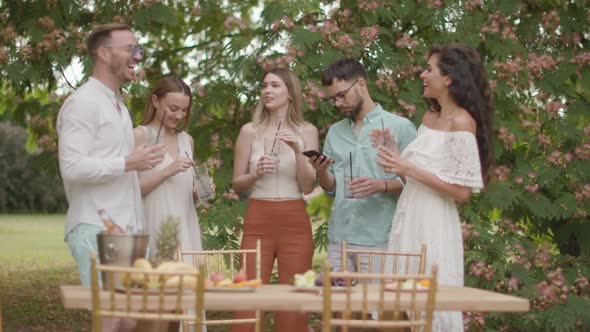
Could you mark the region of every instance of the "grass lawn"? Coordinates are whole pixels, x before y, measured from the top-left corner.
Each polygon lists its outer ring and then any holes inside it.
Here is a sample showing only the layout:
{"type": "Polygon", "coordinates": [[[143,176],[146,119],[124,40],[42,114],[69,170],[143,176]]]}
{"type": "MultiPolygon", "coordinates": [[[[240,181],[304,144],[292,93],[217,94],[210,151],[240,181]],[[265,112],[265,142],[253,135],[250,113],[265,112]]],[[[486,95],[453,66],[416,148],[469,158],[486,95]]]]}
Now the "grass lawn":
{"type": "MultiPolygon", "coordinates": [[[[0,215],[0,286],[0,301],[2,308],[2,322],[4,331],[27,332],[43,331],[70,332],[90,331],[91,324],[90,314],[85,311],[65,310],[61,304],[58,288],[63,284],[79,284],[79,278],[75,263],[64,240],[63,231],[65,216],[61,215],[0,215]]],[[[325,257],[325,252],[314,256],[314,266],[320,266],[325,257]]],[[[265,329],[270,331],[272,326],[272,315],[267,315],[265,329]]],[[[227,327],[209,327],[208,332],[227,331],[227,327]]]]}
{"type": "Polygon", "coordinates": [[[67,311],[63,309],[58,292],[58,286],[62,284],[79,284],[79,279],[75,264],[67,246],[63,241],[63,235],[64,215],[1,215],[0,220],[0,264],[2,268],[0,272],[0,296],[2,308],[2,320],[5,331],[58,331],[69,332],[90,330],[90,316],[88,312],[82,311],[67,311]]]}

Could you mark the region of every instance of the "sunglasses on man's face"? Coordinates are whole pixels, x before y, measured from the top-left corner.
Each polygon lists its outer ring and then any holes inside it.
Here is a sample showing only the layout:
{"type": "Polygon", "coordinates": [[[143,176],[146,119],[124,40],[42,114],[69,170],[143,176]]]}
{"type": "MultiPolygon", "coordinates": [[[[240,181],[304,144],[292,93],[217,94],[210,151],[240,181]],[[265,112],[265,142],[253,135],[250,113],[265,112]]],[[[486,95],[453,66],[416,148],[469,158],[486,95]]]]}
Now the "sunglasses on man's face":
{"type": "Polygon", "coordinates": [[[104,45],[105,47],[112,48],[124,49],[131,53],[132,55],[132,57],[135,57],[138,53],[142,58],[143,56],[143,48],[137,45],[124,45],[118,46],[108,45],[104,45]]]}

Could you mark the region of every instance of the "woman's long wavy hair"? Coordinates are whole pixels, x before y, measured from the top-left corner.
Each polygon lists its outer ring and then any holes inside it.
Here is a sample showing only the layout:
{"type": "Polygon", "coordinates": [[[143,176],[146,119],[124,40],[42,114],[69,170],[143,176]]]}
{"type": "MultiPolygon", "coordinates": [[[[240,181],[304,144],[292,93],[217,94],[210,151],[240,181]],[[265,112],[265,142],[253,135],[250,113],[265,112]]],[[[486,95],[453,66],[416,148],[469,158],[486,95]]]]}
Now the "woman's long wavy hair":
{"type": "MultiPolygon", "coordinates": [[[[493,102],[491,89],[481,57],[475,50],[461,43],[452,43],[447,45],[431,47],[428,56],[439,55],[438,64],[441,74],[450,76],[452,81],[449,87],[449,94],[458,105],[466,110],[476,122],[476,138],[479,150],[479,157],[482,169],[482,175],[486,184],[489,179],[488,172],[494,157],[492,141],[493,102]]],[[[433,109],[440,112],[441,107],[436,99],[428,99],[433,109]]]]}
{"type": "Polygon", "coordinates": [[[139,124],[144,125],[151,123],[154,119],[156,114],[156,109],[152,100],[152,95],[157,97],[159,100],[169,93],[173,93],[178,92],[188,96],[189,98],[189,103],[186,115],[180,127],[174,129],[177,132],[181,132],[185,130],[188,125],[192,106],[192,96],[190,87],[181,79],[174,75],[166,75],[157,82],[155,87],[150,95],[150,98],[145,110],[143,118],[139,124]]]}
{"type": "MultiPolygon", "coordinates": [[[[286,125],[287,125],[294,129],[298,129],[304,122],[302,106],[303,108],[303,99],[302,92],[299,80],[295,73],[288,69],[284,68],[273,68],[264,72],[261,82],[269,74],[277,75],[286,85],[290,98],[290,102],[286,118],[286,125]]],[[[254,112],[252,120],[253,124],[257,128],[265,124],[269,118],[269,110],[265,107],[263,98],[260,98],[254,112]]]]}

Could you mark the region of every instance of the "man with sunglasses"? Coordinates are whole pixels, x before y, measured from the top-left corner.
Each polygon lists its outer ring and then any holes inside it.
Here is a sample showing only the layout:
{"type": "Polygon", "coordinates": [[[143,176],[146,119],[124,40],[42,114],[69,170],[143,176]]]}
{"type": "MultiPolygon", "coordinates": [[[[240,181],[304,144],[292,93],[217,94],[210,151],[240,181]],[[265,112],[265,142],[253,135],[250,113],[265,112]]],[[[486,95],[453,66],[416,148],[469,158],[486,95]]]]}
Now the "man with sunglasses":
{"type": "Polygon", "coordinates": [[[143,228],[141,198],[137,171],[147,170],[152,168],[163,160],[164,152],[162,145],[134,147],[133,125],[128,111],[121,97],[121,85],[135,79],[135,67],[142,58],[142,52],[129,26],[122,24],[108,24],[96,27],[87,39],[87,48],[93,67],[92,73],[88,80],[67,98],[58,115],[57,123],[59,164],[69,206],[67,212],[65,228],[65,238],[77,263],[82,285],[90,286],[90,252],[98,252],[96,234],[105,229],[97,210],[104,209],[121,228],[138,231],[143,228]]]}
{"type": "MultiPolygon", "coordinates": [[[[362,64],[352,59],[341,59],[328,67],[323,74],[322,83],[326,88],[330,101],[341,111],[345,118],[330,127],[324,143],[323,156],[312,157],[308,160],[318,172],[320,184],[327,194],[335,196],[331,211],[328,232],[329,244],[327,257],[335,270],[342,270],[341,242],[346,241],[349,249],[383,250],[387,248],[397,197],[403,187],[403,180],[395,175],[386,173],[376,164],[377,152],[371,141],[370,134],[373,129],[386,130],[395,137],[400,149],[404,148],[415,138],[416,132],[415,126],[408,120],[386,111],[370,97],[368,86],[368,75],[362,64]],[[347,177],[351,179],[348,189],[354,199],[345,198],[345,181],[347,177]]],[[[360,267],[355,257],[347,257],[347,270],[352,271],[369,271],[369,258],[360,256],[360,267]]],[[[376,256],[372,261],[373,272],[380,272],[380,262],[376,256]]]]}

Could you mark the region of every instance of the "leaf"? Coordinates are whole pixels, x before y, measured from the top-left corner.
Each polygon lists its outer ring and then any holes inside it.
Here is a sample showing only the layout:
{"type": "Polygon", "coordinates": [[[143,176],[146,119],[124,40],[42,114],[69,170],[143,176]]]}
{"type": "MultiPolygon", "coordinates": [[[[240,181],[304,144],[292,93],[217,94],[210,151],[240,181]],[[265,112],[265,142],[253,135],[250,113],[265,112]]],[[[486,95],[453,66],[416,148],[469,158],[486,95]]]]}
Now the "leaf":
{"type": "Polygon", "coordinates": [[[526,285],[530,285],[534,283],[536,281],[534,277],[529,270],[527,270],[524,266],[517,264],[513,264],[511,268],[512,275],[516,277],[522,282],[526,285]]]}
{"type": "Polygon", "coordinates": [[[509,15],[511,15],[519,11],[520,6],[522,6],[522,3],[518,1],[508,0],[498,0],[496,3],[497,9],[504,14],[509,15]]]}
{"type": "Polygon", "coordinates": [[[566,305],[567,308],[588,323],[590,320],[590,302],[586,299],[582,298],[571,293],[569,293],[566,305]]]}
{"type": "Polygon", "coordinates": [[[558,180],[558,179],[561,174],[562,170],[558,168],[552,167],[540,167],[538,173],[538,182],[540,186],[546,187],[551,186],[554,182],[558,180]]]}
{"type": "Polygon", "coordinates": [[[564,305],[556,305],[549,308],[545,313],[547,327],[556,332],[567,332],[575,330],[576,317],[573,312],[564,305]]]}
{"type": "Polygon", "coordinates": [[[558,214],[555,207],[551,203],[551,202],[546,196],[538,192],[534,193],[526,194],[519,197],[521,201],[528,209],[532,215],[544,219],[550,219],[558,214]]]}
{"type": "Polygon", "coordinates": [[[508,182],[495,182],[497,183],[490,184],[485,194],[484,194],[491,207],[502,209],[508,209],[515,203],[515,199],[520,195],[510,188],[508,182]]]}
{"type": "Polygon", "coordinates": [[[577,208],[577,203],[576,199],[574,195],[570,193],[563,193],[561,197],[554,201],[554,205],[558,208],[560,212],[558,218],[566,218],[574,214],[577,208]]]}
{"type": "Polygon", "coordinates": [[[150,19],[163,25],[172,26],[178,25],[178,20],[172,8],[161,3],[156,3],[150,6],[148,10],[148,14],[150,19]]]}
{"type": "Polygon", "coordinates": [[[302,27],[298,27],[293,30],[292,37],[292,42],[295,47],[302,49],[305,47],[308,48],[312,48],[314,45],[322,40],[322,35],[318,32],[312,32],[302,27]]]}

